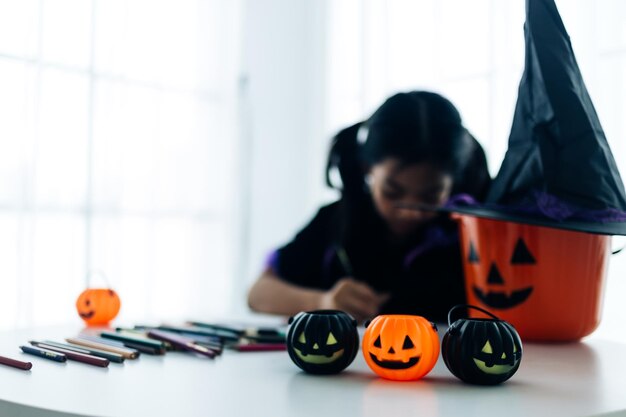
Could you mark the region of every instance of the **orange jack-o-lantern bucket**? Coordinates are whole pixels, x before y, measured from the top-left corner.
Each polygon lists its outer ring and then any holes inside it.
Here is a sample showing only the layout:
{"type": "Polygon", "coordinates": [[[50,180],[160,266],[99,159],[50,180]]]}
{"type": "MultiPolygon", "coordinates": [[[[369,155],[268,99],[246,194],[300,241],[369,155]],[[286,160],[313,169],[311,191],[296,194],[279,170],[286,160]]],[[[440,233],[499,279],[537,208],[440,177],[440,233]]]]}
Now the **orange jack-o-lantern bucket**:
{"type": "MultiPolygon", "coordinates": [[[[591,333],[599,324],[601,312],[604,285],[610,251],[610,236],[591,234],[455,214],[454,218],[459,222],[463,259],[467,300],[469,304],[481,306],[514,325],[523,339],[542,341],[570,341],[577,340],[591,333]]],[[[469,312],[473,316],[480,316],[480,313],[469,312]]]]}

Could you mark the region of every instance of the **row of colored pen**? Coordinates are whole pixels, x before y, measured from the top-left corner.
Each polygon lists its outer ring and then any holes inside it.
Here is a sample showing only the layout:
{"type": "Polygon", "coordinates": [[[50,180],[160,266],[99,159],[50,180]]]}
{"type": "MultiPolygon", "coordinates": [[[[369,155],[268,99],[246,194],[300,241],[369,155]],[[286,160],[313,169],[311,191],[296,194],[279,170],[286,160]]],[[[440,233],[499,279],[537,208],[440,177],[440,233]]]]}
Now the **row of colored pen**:
{"type": "MultiPolygon", "coordinates": [[[[238,351],[259,351],[286,350],[286,340],[285,331],[279,328],[265,327],[241,327],[212,324],[200,322],[189,322],[182,326],[162,325],[157,327],[143,326],[136,326],[130,331],[146,331],[149,337],[153,337],[150,333],[159,332],[174,333],[188,342],[193,342],[211,348],[211,343],[218,343],[222,345],[226,348],[238,351]]],[[[179,347],[184,349],[184,345],[179,347]]]]}
{"type": "Polygon", "coordinates": [[[140,355],[137,349],[129,348],[121,342],[117,342],[101,337],[85,335],[80,335],[73,338],[67,338],[65,343],[47,340],[41,341],[29,341],[30,345],[24,345],[19,348],[25,353],[37,356],[54,361],[63,362],[70,360],[81,362],[96,366],[107,367],[110,362],[123,363],[125,359],[135,359],[140,355]]]}
{"type": "MultiPolygon", "coordinates": [[[[126,359],[136,359],[139,355],[139,351],[135,349],[127,347],[123,343],[101,337],[97,337],[88,335],[80,335],[74,338],[67,338],[65,343],[61,343],[47,340],[41,341],[29,341],[30,345],[23,345],[19,348],[25,353],[58,362],[65,362],[69,359],[75,361],[86,363],[95,366],[106,367],[112,362],[122,363],[126,359]]],[[[32,363],[12,359],[8,361],[3,364],[26,370],[32,369],[32,363]]]]}
{"type": "MultiPolygon", "coordinates": [[[[171,350],[185,351],[213,359],[222,354],[224,348],[240,351],[286,350],[284,331],[271,328],[237,328],[197,322],[191,322],[183,326],[164,325],[155,327],[147,326],[136,326],[132,328],[118,328],[108,331],[102,331],[98,335],[82,334],[72,338],[67,338],[62,343],[48,340],[38,341],[29,341],[30,345],[19,346],[24,353],[59,362],[73,360],[96,366],[107,367],[110,362],[123,363],[125,359],[136,359],[141,354],[162,355],[171,350]]],[[[5,364],[27,370],[33,365],[29,362],[13,361],[5,364]]]]}
{"type": "Polygon", "coordinates": [[[64,362],[68,359],[106,368],[111,362],[118,363],[123,363],[125,359],[137,359],[140,354],[163,355],[168,350],[180,349],[190,351],[212,358],[222,353],[222,344],[215,340],[202,345],[194,341],[169,332],[157,330],[151,330],[147,333],[135,331],[119,329],[115,331],[103,331],[99,336],[83,335],[65,339],[65,344],[49,340],[39,341],[30,341],[30,346],[26,345],[20,347],[24,353],[35,355],[47,359],[59,362],[64,362]]]}

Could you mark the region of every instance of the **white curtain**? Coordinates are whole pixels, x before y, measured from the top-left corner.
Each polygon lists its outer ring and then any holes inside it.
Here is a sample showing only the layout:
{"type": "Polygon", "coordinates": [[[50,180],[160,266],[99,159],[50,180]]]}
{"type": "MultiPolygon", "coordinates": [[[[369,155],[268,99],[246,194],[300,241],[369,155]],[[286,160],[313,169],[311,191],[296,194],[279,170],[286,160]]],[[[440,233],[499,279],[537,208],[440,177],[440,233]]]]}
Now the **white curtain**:
{"type": "Polygon", "coordinates": [[[0,328],[79,321],[73,302],[87,284],[97,287],[109,285],[118,291],[122,299],[121,320],[199,317],[226,311],[232,303],[232,276],[236,268],[234,254],[238,232],[236,219],[237,153],[237,75],[240,29],[240,2],[229,0],[0,0],[0,287],[0,328]],[[103,273],[108,283],[95,274],[88,281],[91,270],[103,273]]]}

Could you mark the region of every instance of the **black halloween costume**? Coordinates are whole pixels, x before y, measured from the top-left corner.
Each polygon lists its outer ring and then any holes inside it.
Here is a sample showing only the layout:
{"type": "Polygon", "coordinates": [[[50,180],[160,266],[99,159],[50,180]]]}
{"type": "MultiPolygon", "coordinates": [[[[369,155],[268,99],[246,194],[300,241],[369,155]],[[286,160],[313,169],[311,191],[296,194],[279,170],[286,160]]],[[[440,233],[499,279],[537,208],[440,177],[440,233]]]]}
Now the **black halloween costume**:
{"type": "Polygon", "coordinates": [[[339,279],[350,276],[367,284],[379,292],[389,292],[393,295],[383,307],[381,313],[418,314],[432,321],[444,322],[449,309],[454,305],[465,301],[462,265],[456,223],[444,217],[432,221],[403,244],[388,243],[384,223],[369,200],[365,205],[358,227],[354,227],[342,246],[337,244],[337,234],[342,228],[342,201],[336,202],[321,208],[311,222],[289,243],[279,249],[270,257],[269,264],[279,277],[290,283],[309,288],[330,289],[339,279]],[[342,259],[342,250],[347,255],[342,259]]]}
{"type": "MultiPolygon", "coordinates": [[[[334,166],[339,170],[342,182],[342,199],[320,209],[314,219],[289,243],[273,253],[268,264],[278,276],[289,283],[308,288],[327,290],[342,278],[351,277],[367,284],[378,292],[390,293],[391,297],[381,308],[381,313],[418,314],[432,321],[444,322],[448,310],[456,304],[466,302],[457,225],[444,214],[426,223],[403,243],[392,243],[387,225],[376,210],[368,188],[364,181],[360,158],[363,145],[358,144],[358,131],[363,123],[358,123],[341,131],[335,136],[329,158],[328,170],[334,166]]],[[[490,181],[485,155],[481,146],[472,135],[458,135],[450,144],[464,151],[461,156],[454,156],[454,178],[453,193],[469,193],[479,200],[485,197],[490,181]]],[[[409,140],[417,129],[413,101],[422,92],[397,95],[389,99],[368,121],[369,135],[373,133],[372,126],[376,126],[376,132],[384,131],[386,140],[394,140],[394,146],[407,146],[401,142],[409,140]]],[[[450,126],[463,132],[460,117],[452,105],[443,99],[435,101],[429,97],[434,102],[432,106],[444,114],[451,115],[451,120],[431,126],[444,138],[451,137],[450,126]]],[[[431,150],[424,158],[437,158],[441,149],[431,150]]],[[[334,186],[327,173],[327,185],[334,186]]]]}

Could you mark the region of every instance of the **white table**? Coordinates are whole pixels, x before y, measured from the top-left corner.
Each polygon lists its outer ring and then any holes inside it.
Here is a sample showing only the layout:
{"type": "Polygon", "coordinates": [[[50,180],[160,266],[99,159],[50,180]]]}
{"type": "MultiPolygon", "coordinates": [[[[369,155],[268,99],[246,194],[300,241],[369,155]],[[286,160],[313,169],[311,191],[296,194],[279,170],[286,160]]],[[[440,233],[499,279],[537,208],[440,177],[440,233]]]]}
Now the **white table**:
{"type": "Polygon", "coordinates": [[[290,360],[286,352],[241,353],[228,351],[215,361],[176,352],[160,356],[142,355],[140,359],[119,364],[111,363],[108,369],[70,361],[62,364],[21,353],[17,347],[31,339],[53,339],[59,341],[78,332],[79,327],[35,329],[0,333],[0,354],[33,362],[32,371],[26,371],[0,366],[0,416],[139,416],[148,417],[171,416],[309,416],[313,417],[356,416],[387,417],[426,416],[575,416],[626,415],[626,345],[593,339],[578,344],[556,345],[525,344],[521,368],[512,379],[500,386],[482,387],[463,384],[451,375],[440,358],[434,370],[423,380],[411,382],[393,382],[380,379],[370,372],[360,353],[348,369],[337,376],[313,376],[302,373],[290,360]]]}

